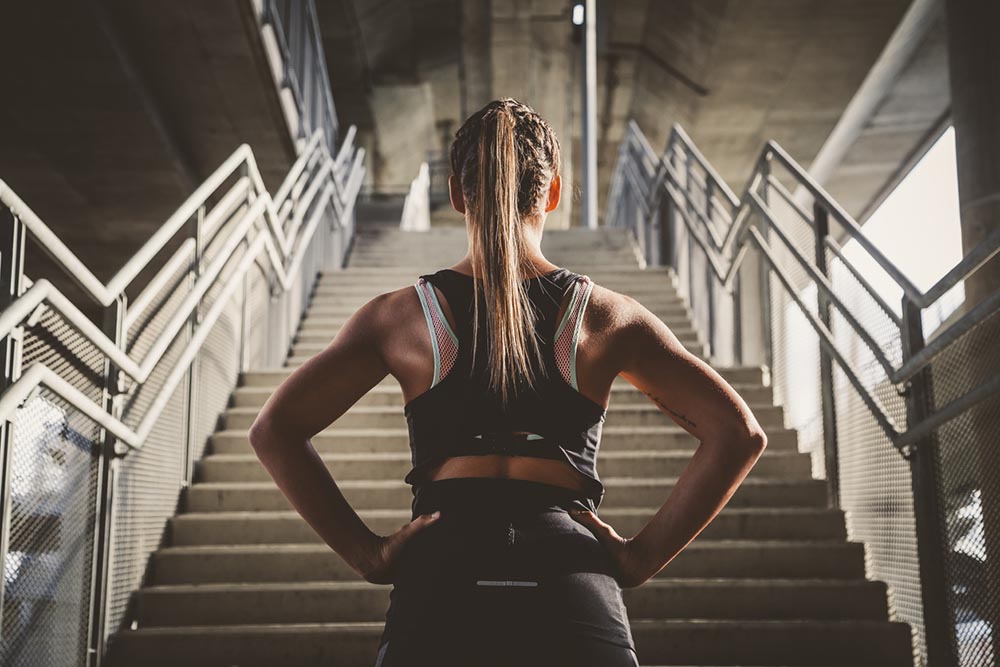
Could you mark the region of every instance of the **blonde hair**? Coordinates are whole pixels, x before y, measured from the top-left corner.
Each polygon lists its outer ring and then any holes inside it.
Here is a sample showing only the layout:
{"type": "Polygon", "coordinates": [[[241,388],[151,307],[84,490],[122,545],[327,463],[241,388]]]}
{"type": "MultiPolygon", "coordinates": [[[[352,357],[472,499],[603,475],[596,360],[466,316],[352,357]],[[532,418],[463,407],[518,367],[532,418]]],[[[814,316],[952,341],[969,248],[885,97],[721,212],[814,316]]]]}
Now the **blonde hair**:
{"type": "MultiPolygon", "coordinates": [[[[526,246],[522,216],[534,213],[559,170],[560,154],[558,141],[550,126],[530,107],[510,97],[491,102],[467,119],[457,132],[450,153],[451,171],[461,183],[468,223],[471,227],[473,276],[481,281],[487,307],[489,385],[505,405],[521,390],[521,380],[533,387],[537,378],[530,362],[532,358],[538,361],[541,374],[545,376],[545,367],[535,334],[535,313],[521,274],[531,267],[525,260],[526,246]]],[[[474,299],[473,361],[478,338],[479,292],[477,288],[474,299]]]]}

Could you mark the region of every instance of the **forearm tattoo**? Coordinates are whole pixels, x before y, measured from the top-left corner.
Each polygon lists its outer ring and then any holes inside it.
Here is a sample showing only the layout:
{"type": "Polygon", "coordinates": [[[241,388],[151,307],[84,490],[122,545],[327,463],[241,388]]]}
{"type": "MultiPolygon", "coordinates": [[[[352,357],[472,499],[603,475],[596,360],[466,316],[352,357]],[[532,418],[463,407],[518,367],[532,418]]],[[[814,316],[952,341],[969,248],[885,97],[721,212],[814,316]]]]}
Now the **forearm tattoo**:
{"type": "Polygon", "coordinates": [[[652,401],[675,417],[675,418],[691,427],[697,427],[697,424],[685,415],[675,411],[666,405],[657,397],[651,393],[643,391],[643,393],[652,400],[652,401]]]}

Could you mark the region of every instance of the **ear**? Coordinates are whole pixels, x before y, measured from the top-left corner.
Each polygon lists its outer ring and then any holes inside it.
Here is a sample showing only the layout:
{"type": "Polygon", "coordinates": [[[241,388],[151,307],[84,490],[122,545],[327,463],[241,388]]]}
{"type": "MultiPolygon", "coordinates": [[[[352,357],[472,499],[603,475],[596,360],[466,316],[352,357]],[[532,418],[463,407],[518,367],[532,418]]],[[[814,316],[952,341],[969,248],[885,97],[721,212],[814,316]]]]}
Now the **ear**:
{"type": "Polygon", "coordinates": [[[546,213],[550,212],[558,206],[561,195],[561,176],[557,174],[551,181],[549,189],[548,197],[545,209],[546,213]]]}
{"type": "Polygon", "coordinates": [[[463,214],[466,212],[464,198],[460,182],[454,175],[450,175],[448,180],[449,188],[449,197],[453,208],[458,212],[463,214]]]}

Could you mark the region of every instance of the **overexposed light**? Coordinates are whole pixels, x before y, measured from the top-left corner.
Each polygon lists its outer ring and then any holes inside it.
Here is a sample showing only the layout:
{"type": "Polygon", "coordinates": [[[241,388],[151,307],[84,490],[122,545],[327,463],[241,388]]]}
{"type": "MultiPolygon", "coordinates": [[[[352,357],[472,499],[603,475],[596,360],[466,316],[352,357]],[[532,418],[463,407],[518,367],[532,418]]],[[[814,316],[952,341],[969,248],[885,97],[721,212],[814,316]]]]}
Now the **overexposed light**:
{"type": "Polygon", "coordinates": [[[584,19],[584,4],[577,4],[573,7],[572,16],[572,20],[575,25],[583,25],[584,19]]]}
{"type": "MultiPolygon", "coordinates": [[[[891,259],[919,290],[926,291],[963,258],[961,235],[954,132],[950,127],[863,225],[864,234],[891,259]]],[[[854,240],[845,245],[844,253],[899,314],[901,310],[902,290],[854,240]]],[[[960,284],[923,312],[925,335],[937,328],[964,300],[964,285],[960,284]]]]}

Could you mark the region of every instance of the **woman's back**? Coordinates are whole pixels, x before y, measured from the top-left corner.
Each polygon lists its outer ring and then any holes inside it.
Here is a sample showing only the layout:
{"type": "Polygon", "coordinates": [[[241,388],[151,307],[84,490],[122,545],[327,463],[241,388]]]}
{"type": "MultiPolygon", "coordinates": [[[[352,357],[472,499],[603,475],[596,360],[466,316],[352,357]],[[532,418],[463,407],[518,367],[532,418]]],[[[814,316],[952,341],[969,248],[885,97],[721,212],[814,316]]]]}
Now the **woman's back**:
{"type": "Polygon", "coordinates": [[[430,387],[405,401],[404,412],[408,423],[413,466],[404,481],[417,486],[428,480],[428,473],[451,456],[507,455],[536,458],[568,464],[579,476],[579,487],[585,498],[579,506],[596,511],[605,492],[595,468],[606,408],[579,391],[577,379],[577,346],[593,284],[589,277],[561,268],[524,280],[534,313],[534,330],[541,359],[531,358],[536,380],[532,385],[521,383],[517,396],[505,404],[489,389],[484,369],[488,361],[486,351],[491,343],[486,326],[479,326],[474,350],[473,290],[482,287],[469,275],[449,268],[421,276],[414,285],[422,308],[430,344],[430,387]]]}

